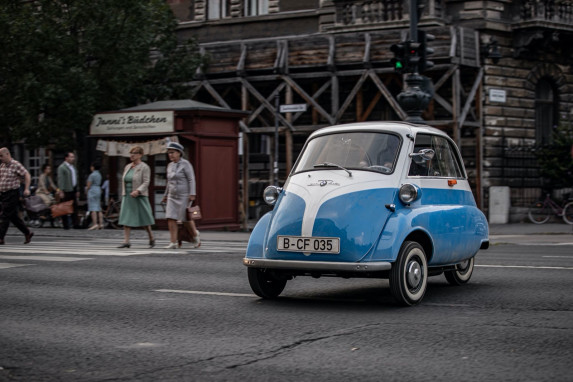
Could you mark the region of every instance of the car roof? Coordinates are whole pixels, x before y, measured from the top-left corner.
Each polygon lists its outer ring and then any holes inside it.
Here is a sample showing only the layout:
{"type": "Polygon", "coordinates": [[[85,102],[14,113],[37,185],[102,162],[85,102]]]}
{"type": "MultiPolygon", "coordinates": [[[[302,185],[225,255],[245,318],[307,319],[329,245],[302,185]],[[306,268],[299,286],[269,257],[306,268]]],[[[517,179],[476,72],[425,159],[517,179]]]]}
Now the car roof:
{"type": "Polygon", "coordinates": [[[447,134],[440,130],[426,125],[422,125],[405,122],[383,121],[379,121],[375,122],[365,122],[336,125],[320,129],[312,133],[309,138],[321,135],[329,134],[337,132],[368,131],[381,131],[398,133],[402,135],[411,134],[414,136],[420,133],[430,133],[447,137],[447,134]]]}

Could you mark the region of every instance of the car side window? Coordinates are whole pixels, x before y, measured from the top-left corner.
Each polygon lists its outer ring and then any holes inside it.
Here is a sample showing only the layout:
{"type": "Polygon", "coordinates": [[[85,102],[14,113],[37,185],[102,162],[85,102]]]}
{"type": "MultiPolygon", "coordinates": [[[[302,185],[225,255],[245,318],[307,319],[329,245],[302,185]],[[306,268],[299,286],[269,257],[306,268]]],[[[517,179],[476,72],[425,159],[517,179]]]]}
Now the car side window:
{"type": "Polygon", "coordinates": [[[443,137],[424,134],[417,134],[413,152],[417,153],[425,149],[430,149],[434,151],[434,156],[431,160],[425,161],[418,161],[412,160],[408,175],[411,176],[438,177],[462,178],[463,174],[458,161],[456,158],[456,154],[454,149],[449,141],[443,137]]]}
{"type": "Polygon", "coordinates": [[[434,149],[435,153],[434,159],[432,160],[433,164],[432,170],[436,175],[433,176],[458,178],[462,178],[462,173],[455,158],[455,153],[449,141],[445,138],[435,136],[437,137],[432,137],[432,148],[434,149]]]}

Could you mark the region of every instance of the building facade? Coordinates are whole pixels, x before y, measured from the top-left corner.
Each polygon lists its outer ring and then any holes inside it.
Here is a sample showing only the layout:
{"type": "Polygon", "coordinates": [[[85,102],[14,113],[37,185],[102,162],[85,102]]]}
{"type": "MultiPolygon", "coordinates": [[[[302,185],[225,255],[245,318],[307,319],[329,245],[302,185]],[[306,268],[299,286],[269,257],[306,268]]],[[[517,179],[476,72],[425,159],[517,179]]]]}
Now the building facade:
{"type": "Polygon", "coordinates": [[[201,51],[211,59],[209,66],[189,81],[195,88],[194,100],[251,112],[241,124],[243,136],[242,167],[243,201],[250,201],[250,215],[256,215],[261,188],[270,183],[284,181],[308,134],[321,127],[345,122],[406,119],[407,115],[395,98],[404,86],[402,75],[396,74],[389,61],[393,56],[390,46],[408,38],[410,14],[416,11],[419,16],[418,28],[436,37],[428,44],[435,50],[430,59],[436,64],[422,74],[429,78],[425,87],[434,97],[422,116],[428,124],[446,131],[460,146],[478,205],[487,212],[490,186],[509,186],[511,190],[512,220],[520,220],[527,206],[542,193],[535,156],[529,148],[551,141],[552,132],[558,124],[571,122],[573,105],[573,3],[565,0],[492,0],[488,1],[420,0],[421,7],[411,10],[407,0],[167,0],[179,21],[179,32],[182,39],[192,37],[198,41],[201,51]],[[307,104],[306,112],[276,113],[277,104],[307,104]],[[278,151],[279,174],[273,173],[274,131],[279,130],[278,151]],[[528,152],[518,160],[514,152],[528,152]]]}

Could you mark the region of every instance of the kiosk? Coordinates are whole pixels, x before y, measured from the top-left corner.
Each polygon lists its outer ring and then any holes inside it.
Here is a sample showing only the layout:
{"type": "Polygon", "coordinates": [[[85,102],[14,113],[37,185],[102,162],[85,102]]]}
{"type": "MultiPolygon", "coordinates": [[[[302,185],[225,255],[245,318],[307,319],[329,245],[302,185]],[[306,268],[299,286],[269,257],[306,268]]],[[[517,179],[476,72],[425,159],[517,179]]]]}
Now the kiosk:
{"type": "Polygon", "coordinates": [[[97,149],[105,153],[105,167],[109,175],[111,193],[119,196],[121,192],[121,179],[123,167],[129,162],[129,149],[135,145],[143,146],[146,156],[142,159],[151,167],[150,199],[158,228],[166,228],[164,209],[161,203],[166,185],[166,169],[168,162],[165,145],[171,140],[177,141],[185,147],[185,158],[189,160],[194,168],[197,185],[197,196],[196,203],[201,207],[203,218],[195,223],[201,229],[221,229],[236,230],[240,229],[239,214],[238,143],[239,121],[248,115],[248,112],[228,109],[191,100],[172,100],[155,102],[130,108],[96,114],[90,127],[90,136],[97,139],[97,149]]]}

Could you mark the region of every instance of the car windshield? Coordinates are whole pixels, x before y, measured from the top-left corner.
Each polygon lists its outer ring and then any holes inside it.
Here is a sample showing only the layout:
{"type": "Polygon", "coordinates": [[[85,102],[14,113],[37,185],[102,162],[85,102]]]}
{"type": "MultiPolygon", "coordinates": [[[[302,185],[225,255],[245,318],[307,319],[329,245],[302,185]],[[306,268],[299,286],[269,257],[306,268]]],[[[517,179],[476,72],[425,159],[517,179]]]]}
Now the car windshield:
{"type": "Polygon", "coordinates": [[[399,136],[390,133],[368,132],[354,132],[350,133],[339,133],[320,136],[313,139],[308,143],[293,172],[301,172],[319,168],[330,167],[342,169],[365,170],[388,174],[393,172],[399,150],[400,142],[399,136]]]}

